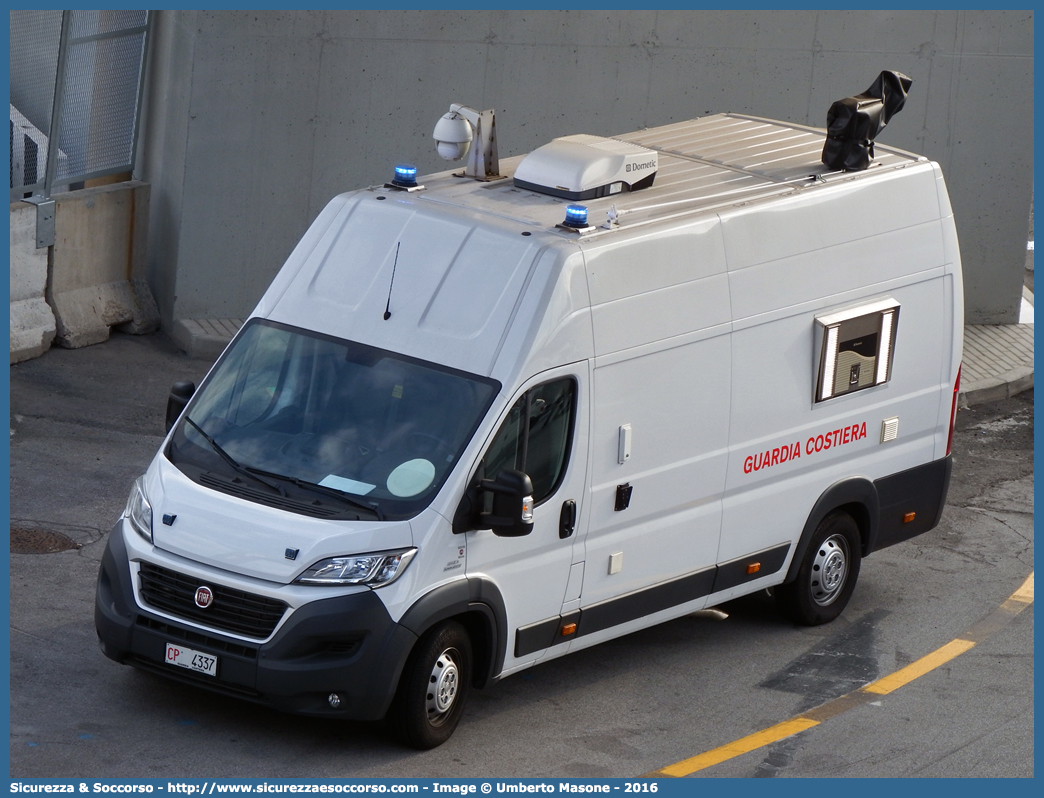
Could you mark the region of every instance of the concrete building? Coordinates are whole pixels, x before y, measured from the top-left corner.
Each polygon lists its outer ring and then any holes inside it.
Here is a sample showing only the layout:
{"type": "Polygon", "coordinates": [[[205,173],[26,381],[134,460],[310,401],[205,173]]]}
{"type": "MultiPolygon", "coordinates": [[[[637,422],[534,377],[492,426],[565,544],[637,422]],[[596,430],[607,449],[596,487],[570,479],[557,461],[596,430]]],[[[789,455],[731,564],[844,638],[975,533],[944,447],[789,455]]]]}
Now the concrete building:
{"type": "Polygon", "coordinates": [[[1032,187],[1033,147],[1033,11],[192,11],[156,12],[135,177],[152,185],[146,276],[168,332],[177,320],[244,318],[304,231],[332,195],[389,179],[395,163],[414,163],[422,173],[450,168],[435,152],[431,129],[452,102],[496,110],[500,157],[524,153],[557,136],[579,133],[608,135],[729,110],[823,127],[832,101],[864,91],[882,69],[896,69],[914,79],[908,102],[877,140],[926,155],[942,164],[955,211],[965,270],[967,322],[1012,323],[1018,319],[1032,187]]]}

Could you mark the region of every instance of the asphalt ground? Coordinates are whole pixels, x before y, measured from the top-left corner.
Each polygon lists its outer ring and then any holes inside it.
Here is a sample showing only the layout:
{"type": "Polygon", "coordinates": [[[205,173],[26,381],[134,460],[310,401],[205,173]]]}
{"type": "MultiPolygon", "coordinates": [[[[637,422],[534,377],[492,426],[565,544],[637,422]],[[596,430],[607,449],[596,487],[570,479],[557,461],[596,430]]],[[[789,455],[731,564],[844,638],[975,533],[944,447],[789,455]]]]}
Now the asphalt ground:
{"type": "MultiPolygon", "coordinates": [[[[202,378],[210,363],[185,357],[162,337],[114,335],[108,343],[79,350],[52,349],[44,357],[11,367],[11,775],[19,777],[427,777],[504,776],[627,777],[656,772],[793,719],[909,666],[961,636],[996,612],[1033,571],[1033,392],[959,412],[954,445],[955,472],[941,525],[921,538],[876,553],[865,562],[854,599],[842,617],[827,626],[801,630],[781,621],[769,597],[761,594],[647,630],[536,667],[473,695],[463,722],[451,742],[425,754],[399,748],[380,724],[338,724],[288,716],[180,685],[112,663],[99,652],[93,626],[94,582],[106,535],[123,507],[132,482],[147,466],[163,437],[163,410],[172,381],[202,378]]],[[[1033,606],[1029,605],[981,642],[894,692],[876,697],[809,728],[691,773],[691,777],[1008,777],[1033,775],[1033,606]]]]}

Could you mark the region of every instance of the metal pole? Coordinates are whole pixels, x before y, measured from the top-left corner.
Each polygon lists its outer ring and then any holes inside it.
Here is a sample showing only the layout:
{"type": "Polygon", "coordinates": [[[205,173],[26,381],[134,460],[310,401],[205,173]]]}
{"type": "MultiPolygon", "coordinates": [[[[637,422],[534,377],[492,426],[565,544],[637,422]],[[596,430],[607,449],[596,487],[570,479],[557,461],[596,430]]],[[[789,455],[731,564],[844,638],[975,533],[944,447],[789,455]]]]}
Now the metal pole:
{"type": "Polygon", "coordinates": [[[146,74],[148,67],[149,48],[152,35],[154,15],[152,11],[146,11],[146,21],[136,102],[130,157],[131,178],[135,179],[134,171],[136,167],[138,142],[139,138],[146,80],[146,74]]]}
{"type": "Polygon", "coordinates": [[[42,190],[44,199],[50,199],[52,185],[56,177],[57,163],[61,126],[62,108],[64,104],[67,58],[71,33],[72,17],[72,10],[63,11],[56,75],[56,82],[48,138],[48,151],[44,183],[42,190]]]}
{"type": "Polygon", "coordinates": [[[36,249],[51,247],[55,242],[55,203],[51,196],[51,188],[56,176],[58,149],[58,139],[61,127],[61,112],[64,96],[65,74],[71,27],[72,11],[63,11],[55,86],[48,138],[48,147],[44,181],[39,193],[27,200],[37,206],[36,233],[36,249]]]}

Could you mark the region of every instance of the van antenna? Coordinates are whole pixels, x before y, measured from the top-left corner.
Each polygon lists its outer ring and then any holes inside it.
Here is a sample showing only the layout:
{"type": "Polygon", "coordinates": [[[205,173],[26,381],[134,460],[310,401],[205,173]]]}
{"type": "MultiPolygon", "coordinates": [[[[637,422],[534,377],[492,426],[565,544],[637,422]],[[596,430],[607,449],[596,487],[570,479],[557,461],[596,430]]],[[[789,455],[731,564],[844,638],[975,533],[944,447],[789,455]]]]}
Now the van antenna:
{"type": "Polygon", "coordinates": [[[399,252],[399,247],[402,242],[397,242],[396,249],[395,258],[393,262],[393,270],[389,287],[389,291],[387,300],[386,309],[383,315],[383,320],[387,320],[391,317],[390,308],[390,300],[391,298],[397,264],[397,260],[399,252]]]}

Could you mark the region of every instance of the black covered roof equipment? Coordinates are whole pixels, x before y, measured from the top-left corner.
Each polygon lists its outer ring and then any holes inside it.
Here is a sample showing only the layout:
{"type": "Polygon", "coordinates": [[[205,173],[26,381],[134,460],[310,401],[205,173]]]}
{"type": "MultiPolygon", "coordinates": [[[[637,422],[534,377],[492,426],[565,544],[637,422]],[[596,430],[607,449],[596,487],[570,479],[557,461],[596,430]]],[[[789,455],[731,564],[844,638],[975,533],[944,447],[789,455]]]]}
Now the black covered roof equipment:
{"type": "Polygon", "coordinates": [[[861,94],[836,101],[831,105],[827,115],[827,136],[821,160],[831,170],[858,171],[867,169],[874,156],[874,139],[884,128],[893,116],[903,108],[912,80],[899,72],[885,70],[881,72],[869,89],[861,94]]]}

